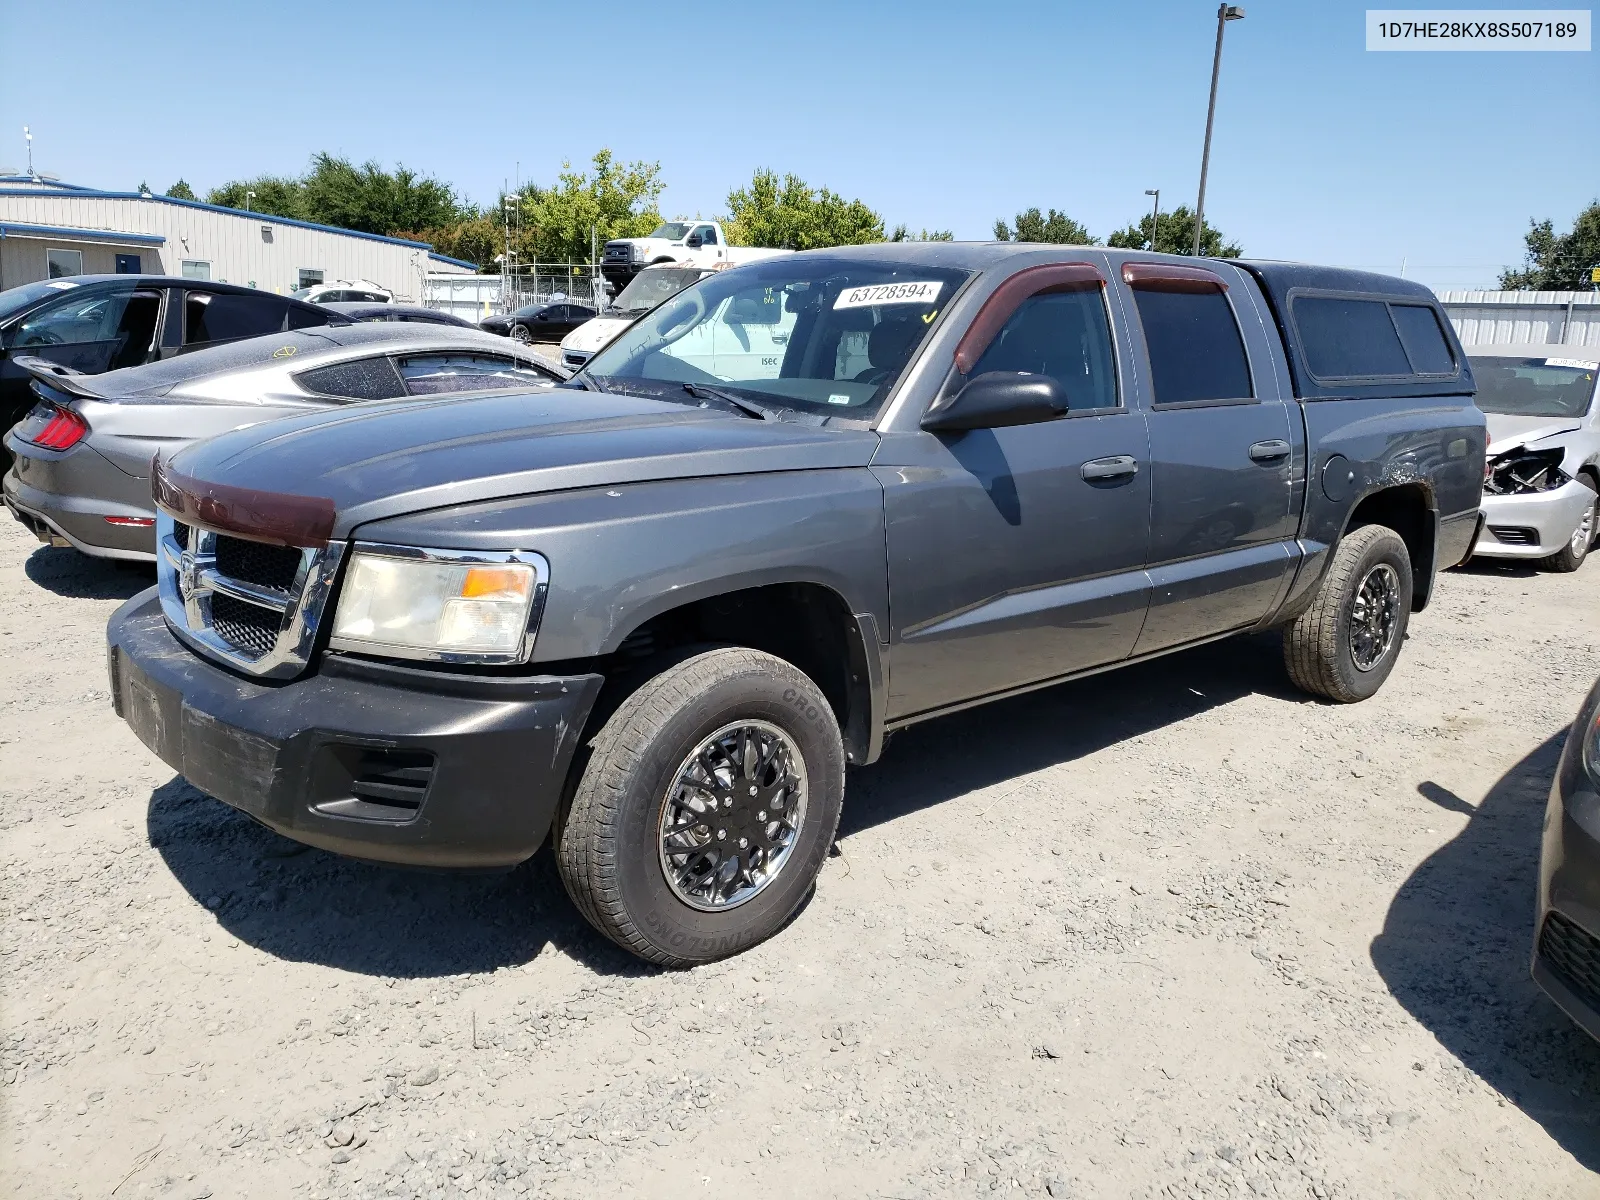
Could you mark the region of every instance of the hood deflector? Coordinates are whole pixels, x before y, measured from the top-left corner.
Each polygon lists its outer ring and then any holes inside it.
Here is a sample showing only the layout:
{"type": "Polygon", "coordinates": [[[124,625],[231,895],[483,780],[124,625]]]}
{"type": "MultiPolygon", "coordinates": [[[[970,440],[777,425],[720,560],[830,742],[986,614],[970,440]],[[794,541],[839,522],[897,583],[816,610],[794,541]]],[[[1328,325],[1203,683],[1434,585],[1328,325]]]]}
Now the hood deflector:
{"type": "Polygon", "coordinates": [[[157,506],[176,519],[190,525],[269,544],[299,548],[321,548],[327,545],[335,522],[336,510],[333,499],[271,492],[250,488],[202,481],[174,470],[157,454],[152,463],[152,494],[157,506]]]}

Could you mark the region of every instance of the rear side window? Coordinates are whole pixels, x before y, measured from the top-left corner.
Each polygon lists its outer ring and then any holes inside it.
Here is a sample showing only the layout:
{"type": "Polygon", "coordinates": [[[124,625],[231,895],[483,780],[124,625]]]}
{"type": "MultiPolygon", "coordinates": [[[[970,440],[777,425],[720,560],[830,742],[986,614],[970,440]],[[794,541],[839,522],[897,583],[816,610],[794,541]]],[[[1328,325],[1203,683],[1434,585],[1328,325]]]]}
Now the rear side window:
{"type": "Polygon", "coordinates": [[[1457,369],[1455,357],[1443,332],[1435,310],[1428,306],[1392,304],[1390,310],[1413,370],[1419,374],[1452,375],[1457,369]]]}
{"type": "Polygon", "coordinates": [[[1118,402],[1112,345],[1102,292],[1099,287],[1034,295],[1021,303],[971,370],[973,375],[991,371],[1025,372],[1050,376],[1063,385],[1070,411],[1115,408],[1118,402]]]}
{"type": "Polygon", "coordinates": [[[551,380],[538,372],[520,365],[509,357],[460,353],[444,353],[408,357],[400,361],[399,371],[411,396],[494,389],[528,389],[549,387],[551,380]]]}
{"type": "Polygon", "coordinates": [[[1212,403],[1252,398],[1253,388],[1243,341],[1226,295],[1220,290],[1169,290],[1135,286],[1134,295],[1149,354],[1155,403],[1159,405],[1212,403]]]}
{"type": "Polygon", "coordinates": [[[289,310],[287,328],[296,329],[326,325],[330,316],[324,312],[319,312],[308,307],[291,306],[289,310]]]}
{"type": "Polygon", "coordinates": [[[188,291],[185,296],[185,319],[184,346],[258,336],[284,330],[287,305],[283,300],[264,295],[188,291]]]}
{"type": "Polygon", "coordinates": [[[402,397],[407,393],[392,363],[387,357],[377,357],[330,365],[302,372],[295,377],[301,386],[314,393],[357,400],[376,400],[402,397]]]}
{"type": "Polygon", "coordinates": [[[1309,370],[1318,378],[1332,378],[1410,375],[1411,367],[1384,301],[1312,296],[1298,296],[1292,303],[1295,323],[1309,370]]]}

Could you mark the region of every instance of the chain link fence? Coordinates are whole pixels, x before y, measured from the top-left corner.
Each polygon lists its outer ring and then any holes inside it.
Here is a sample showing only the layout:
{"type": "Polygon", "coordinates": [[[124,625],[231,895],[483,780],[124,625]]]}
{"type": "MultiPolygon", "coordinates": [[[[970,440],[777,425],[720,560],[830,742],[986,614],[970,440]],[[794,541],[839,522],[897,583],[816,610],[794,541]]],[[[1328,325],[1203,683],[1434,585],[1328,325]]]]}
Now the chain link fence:
{"type": "Polygon", "coordinates": [[[528,268],[508,275],[494,274],[465,275],[440,273],[427,275],[422,282],[421,304],[429,308],[450,313],[475,323],[489,316],[512,311],[530,304],[567,301],[601,308],[607,294],[605,281],[586,263],[531,263],[528,268]]]}

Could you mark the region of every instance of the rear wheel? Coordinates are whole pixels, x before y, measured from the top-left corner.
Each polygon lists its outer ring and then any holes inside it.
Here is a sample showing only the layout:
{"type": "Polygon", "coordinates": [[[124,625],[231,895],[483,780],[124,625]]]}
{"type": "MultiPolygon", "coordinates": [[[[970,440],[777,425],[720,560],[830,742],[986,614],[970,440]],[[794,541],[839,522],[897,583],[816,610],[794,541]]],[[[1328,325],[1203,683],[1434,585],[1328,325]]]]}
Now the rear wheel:
{"type": "Polygon", "coordinates": [[[1394,530],[1371,524],[1347,534],[1332,551],[1332,559],[1310,606],[1283,633],[1284,662],[1291,679],[1301,688],[1334,701],[1349,703],[1366,699],[1377,692],[1393,668],[1406,634],[1412,593],[1412,569],[1406,544],[1394,530]]]}
{"type": "Polygon", "coordinates": [[[556,858],[567,891],[591,924],[618,944],[651,962],[679,967],[708,962],[745,950],[779,931],[806,899],[835,836],[843,796],[844,760],[841,737],[832,709],[811,679],[790,664],[770,655],[742,648],[715,648],[681,661],[651,678],[623,702],[600,730],[559,835],[556,858]]]}
{"type": "MultiPolygon", "coordinates": [[[[1600,495],[1589,506],[1567,544],[1561,551],[1540,561],[1540,565],[1547,570],[1558,572],[1574,572],[1581,566],[1594,543],[1597,527],[1600,523],[1600,495]]],[[[1595,482],[1588,475],[1580,475],[1576,481],[1592,491],[1597,490],[1595,482]]]]}

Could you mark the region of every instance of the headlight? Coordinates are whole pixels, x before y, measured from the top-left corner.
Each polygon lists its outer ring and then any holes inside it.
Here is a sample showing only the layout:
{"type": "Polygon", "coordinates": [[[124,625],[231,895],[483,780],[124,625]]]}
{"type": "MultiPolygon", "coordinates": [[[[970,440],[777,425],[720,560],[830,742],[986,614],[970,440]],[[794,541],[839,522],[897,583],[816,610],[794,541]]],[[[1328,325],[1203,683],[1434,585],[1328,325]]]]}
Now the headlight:
{"type": "Polygon", "coordinates": [[[633,243],[630,250],[631,257],[636,260],[643,260],[646,256],[646,247],[637,243],[633,243]]]}
{"type": "Polygon", "coordinates": [[[514,663],[528,659],[548,579],[548,566],[541,556],[524,552],[482,553],[393,547],[358,543],[347,565],[330,639],[335,648],[447,662],[514,663]]]}

